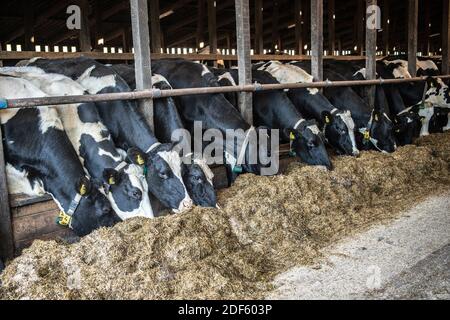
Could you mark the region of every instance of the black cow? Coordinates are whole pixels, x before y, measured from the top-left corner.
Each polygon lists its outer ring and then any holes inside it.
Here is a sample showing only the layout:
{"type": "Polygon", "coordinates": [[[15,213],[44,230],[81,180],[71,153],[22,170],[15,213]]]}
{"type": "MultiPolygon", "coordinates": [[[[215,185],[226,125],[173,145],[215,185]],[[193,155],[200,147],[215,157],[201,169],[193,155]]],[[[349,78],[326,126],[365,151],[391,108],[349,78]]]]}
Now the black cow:
{"type": "MultiPolygon", "coordinates": [[[[100,227],[111,226],[120,220],[112,208],[108,200],[101,190],[101,186],[92,181],[87,177],[75,151],[63,129],[62,123],[55,109],[47,107],[19,109],[7,109],[0,112],[1,123],[4,136],[4,147],[10,193],[24,193],[32,196],[41,195],[47,193],[51,195],[61,210],[59,223],[73,229],[79,236],[83,236],[100,227]]],[[[26,80],[9,76],[0,76],[0,96],[8,99],[19,98],[41,97],[46,96],[43,92],[26,80]]]]}
{"type": "MultiPolygon", "coordinates": [[[[190,160],[190,164],[183,165],[183,180],[190,195],[195,205],[207,207],[215,207],[217,200],[212,179],[214,175],[203,159],[199,159],[192,156],[190,160]]],[[[172,134],[178,129],[181,134],[184,125],[180,116],[173,98],[154,99],[154,118],[155,134],[158,140],[165,143],[170,143],[172,140],[172,134]]],[[[135,76],[135,71],[133,67],[121,64],[111,66],[129,85],[132,90],[136,89],[135,76]]],[[[154,75],[152,78],[153,87],[162,90],[167,90],[172,89],[170,85],[165,78],[160,75],[154,75]]],[[[190,142],[190,138],[185,134],[178,142],[190,142]]]]}
{"type": "MultiPolygon", "coordinates": [[[[334,107],[324,95],[320,93],[318,89],[312,88],[286,89],[288,96],[300,113],[308,119],[314,119],[318,121],[324,132],[328,142],[335,150],[339,154],[354,155],[356,156],[360,154],[356,144],[354,131],[355,125],[351,116],[351,112],[347,110],[339,110],[334,107]]],[[[312,82],[312,76],[307,73],[302,69],[290,64],[283,64],[278,61],[271,61],[269,62],[256,64],[253,69],[268,71],[279,83],[305,83],[312,82]]]]}
{"type": "MultiPolygon", "coordinates": [[[[208,129],[218,129],[224,136],[228,130],[243,130],[248,133],[243,137],[238,137],[236,141],[231,145],[225,146],[225,155],[227,166],[227,172],[230,183],[234,180],[240,172],[245,172],[257,174],[262,174],[267,164],[263,163],[261,155],[269,155],[268,148],[261,142],[263,138],[268,138],[260,128],[254,128],[245,121],[241,115],[226,99],[223,94],[208,94],[204,95],[193,95],[181,96],[176,99],[179,112],[186,127],[192,132],[196,121],[201,121],[203,128],[208,129]],[[251,160],[255,155],[249,150],[259,150],[255,164],[251,160]],[[257,142],[253,139],[247,140],[251,133],[255,133],[257,142]]],[[[160,74],[165,77],[173,88],[219,87],[217,79],[210,71],[207,67],[201,64],[180,59],[164,59],[152,61],[152,69],[155,73],[160,74]]]]}
{"type": "MultiPolygon", "coordinates": [[[[393,132],[394,126],[385,111],[375,108],[371,108],[355,91],[348,87],[326,87],[324,91],[325,96],[331,101],[336,108],[343,110],[350,110],[358,130],[357,134],[357,138],[360,148],[368,149],[372,147],[383,152],[394,152],[396,149],[396,144],[393,132]]],[[[324,78],[335,81],[343,81],[346,79],[339,74],[325,67],[324,72],[324,78]]],[[[303,69],[307,72],[311,72],[310,62],[293,62],[293,64],[303,69]]]]}
{"type": "MultiPolygon", "coordinates": [[[[266,126],[273,129],[282,129],[281,142],[291,142],[291,153],[297,156],[304,162],[311,165],[324,165],[330,170],[332,166],[323,142],[323,137],[316,124],[315,120],[306,120],[295,107],[283,91],[275,91],[272,90],[255,92],[253,96],[253,115],[255,124],[261,126],[266,126]]],[[[238,83],[238,71],[235,69],[213,69],[213,72],[225,86],[228,84],[222,80],[231,78],[234,83],[238,83]]],[[[254,82],[262,84],[277,84],[277,80],[268,73],[264,71],[253,70],[252,74],[254,82]]],[[[228,82],[232,83],[229,79],[228,82]]]]}
{"type": "MultiPolygon", "coordinates": [[[[124,101],[100,102],[96,103],[98,111],[105,125],[108,129],[116,145],[123,150],[128,150],[129,159],[137,164],[145,164],[148,187],[151,194],[165,206],[177,212],[185,211],[192,206],[192,201],[188,194],[182,179],[181,162],[179,154],[173,150],[173,145],[159,143],[137,106],[136,101],[124,101]]],[[[109,68],[90,58],[80,57],[81,58],[51,60],[45,59],[32,59],[27,64],[41,69],[46,72],[62,74],[71,78],[80,84],[91,94],[122,92],[132,91],[127,84],[113,69],[109,68]]]]}

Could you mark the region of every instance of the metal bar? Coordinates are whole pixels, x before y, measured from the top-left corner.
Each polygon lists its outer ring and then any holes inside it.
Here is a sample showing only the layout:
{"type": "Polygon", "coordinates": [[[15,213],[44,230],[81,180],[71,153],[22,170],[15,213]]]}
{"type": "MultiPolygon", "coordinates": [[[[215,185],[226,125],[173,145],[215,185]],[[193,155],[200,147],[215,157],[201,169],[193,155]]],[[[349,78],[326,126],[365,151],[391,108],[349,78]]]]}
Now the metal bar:
{"type": "Polygon", "coordinates": [[[311,44],[312,50],[311,67],[312,75],[315,81],[323,81],[323,0],[311,0],[311,44]]]}
{"type": "MultiPolygon", "coordinates": [[[[151,69],[150,46],[147,0],[130,0],[131,6],[131,15],[133,39],[135,63],[136,90],[141,90],[152,89],[152,74],[151,69]]],[[[151,128],[154,129],[153,116],[153,101],[150,99],[144,99],[139,101],[139,107],[151,128]]]]}
{"type": "Polygon", "coordinates": [[[160,9],[159,0],[150,0],[149,4],[150,14],[150,20],[151,40],[151,44],[152,52],[155,53],[160,53],[162,44],[161,38],[160,15],[160,9]]]}
{"type": "MultiPolygon", "coordinates": [[[[152,99],[172,97],[188,95],[215,94],[234,92],[250,92],[270,90],[275,90],[307,88],[343,87],[360,86],[381,85],[396,84],[410,82],[419,82],[426,81],[427,77],[417,77],[409,79],[385,79],[363,80],[341,81],[325,81],[309,83],[270,84],[252,84],[224,87],[212,87],[162,90],[154,89],[139,91],[116,93],[110,93],[90,95],[68,96],[58,96],[34,98],[12,99],[7,99],[8,108],[24,108],[40,106],[59,105],[88,102],[127,100],[152,99]]],[[[450,75],[434,76],[434,78],[446,79],[450,79],[450,75]]]]}
{"type": "MultiPolygon", "coordinates": [[[[377,21],[378,18],[376,9],[374,9],[377,4],[377,0],[367,0],[366,3],[367,8],[366,11],[366,75],[365,79],[370,80],[376,79],[376,56],[377,34],[377,24],[382,21],[377,21]],[[369,19],[374,17],[372,16],[375,15],[375,25],[369,25],[369,19]]],[[[370,86],[366,88],[367,90],[367,95],[369,99],[369,104],[373,109],[375,100],[375,86],[370,86]]]]}
{"type": "Polygon", "coordinates": [[[408,70],[412,77],[416,76],[417,70],[416,66],[417,62],[417,49],[418,45],[417,41],[418,37],[418,0],[409,0],[408,19],[408,70]]]}
{"type": "Polygon", "coordinates": [[[14,241],[13,236],[11,216],[10,209],[8,188],[5,162],[4,155],[3,144],[1,143],[3,140],[1,129],[0,131],[0,258],[5,261],[13,257],[14,251],[14,241]]]}
{"type": "MultiPolygon", "coordinates": [[[[236,39],[237,45],[239,85],[248,85],[252,83],[252,68],[250,51],[251,47],[249,5],[249,0],[235,0],[236,18],[236,39]]],[[[238,103],[240,112],[248,124],[253,124],[252,93],[242,92],[239,95],[238,103]]]]}
{"type": "Polygon", "coordinates": [[[79,34],[79,42],[81,51],[87,51],[87,52],[91,51],[91,39],[90,35],[89,14],[89,2],[86,0],[79,0],[79,4],[81,9],[81,28],[79,34]]]}
{"type": "Polygon", "coordinates": [[[443,19],[442,40],[442,73],[446,74],[450,73],[450,0],[443,0],[444,5],[443,12],[443,19]]]}
{"type": "Polygon", "coordinates": [[[263,54],[264,47],[263,34],[263,0],[255,0],[255,53],[258,54],[263,54]]]}
{"type": "Polygon", "coordinates": [[[328,34],[329,50],[331,51],[331,55],[334,55],[335,49],[335,42],[336,44],[335,35],[335,0],[329,0],[328,3],[328,34]]]}

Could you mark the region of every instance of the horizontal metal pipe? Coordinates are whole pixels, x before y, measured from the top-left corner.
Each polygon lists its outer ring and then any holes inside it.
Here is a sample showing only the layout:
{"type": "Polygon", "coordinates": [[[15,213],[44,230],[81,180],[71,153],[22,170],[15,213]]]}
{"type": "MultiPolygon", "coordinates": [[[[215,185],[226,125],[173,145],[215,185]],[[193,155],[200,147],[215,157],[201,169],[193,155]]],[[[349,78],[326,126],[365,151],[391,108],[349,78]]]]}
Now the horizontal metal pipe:
{"type": "MultiPolygon", "coordinates": [[[[192,88],[163,90],[155,89],[139,91],[115,93],[109,93],[89,95],[67,96],[57,96],[33,98],[11,99],[6,100],[8,108],[23,108],[52,105],[60,105],[78,103],[126,100],[149,99],[154,99],[190,95],[213,94],[217,94],[235,92],[258,92],[256,91],[308,88],[343,87],[356,86],[379,85],[426,81],[427,77],[417,77],[408,79],[387,79],[365,80],[339,81],[327,81],[308,83],[270,84],[260,84],[244,85],[224,87],[212,87],[192,88]]],[[[449,79],[450,75],[437,76],[433,78],[449,79]]]]}

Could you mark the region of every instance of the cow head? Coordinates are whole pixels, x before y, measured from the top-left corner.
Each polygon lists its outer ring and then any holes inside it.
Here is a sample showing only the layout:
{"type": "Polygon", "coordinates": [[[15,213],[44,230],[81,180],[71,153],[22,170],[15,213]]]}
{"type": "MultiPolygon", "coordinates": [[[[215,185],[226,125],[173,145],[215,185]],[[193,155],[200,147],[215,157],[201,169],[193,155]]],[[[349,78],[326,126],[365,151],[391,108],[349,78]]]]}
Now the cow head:
{"type": "Polygon", "coordinates": [[[350,111],[339,111],[335,108],[332,112],[324,111],[322,114],[322,120],[324,124],[324,132],[329,144],[335,149],[338,154],[358,156],[360,151],[357,149],[354,130],[356,128],[350,111]]]}
{"type": "Polygon", "coordinates": [[[153,214],[148,193],[148,186],[144,176],[142,168],[136,165],[123,162],[118,166],[122,167],[113,169],[109,168],[105,169],[103,173],[103,184],[105,192],[112,205],[113,208],[119,217],[123,220],[138,216],[152,218],[153,214]]]}
{"type": "Polygon", "coordinates": [[[289,134],[291,142],[291,153],[299,157],[304,162],[310,165],[321,165],[326,167],[330,170],[332,169],[332,165],[325,147],[323,135],[318,128],[315,120],[307,120],[309,121],[304,121],[295,129],[285,129],[285,134],[289,134]]]}
{"type": "Polygon", "coordinates": [[[394,117],[394,133],[397,143],[401,146],[414,143],[414,139],[420,137],[421,123],[421,117],[416,112],[410,111],[406,111],[401,113],[400,113],[394,117]]]}
{"type": "Polygon", "coordinates": [[[129,149],[127,153],[129,159],[134,163],[143,166],[144,168],[149,191],[165,206],[177,213],[184,212],[192,207],[192,200],[189,196],[182,179],[182,162],[178,152],[173,150],[173,144],[156,144],[146,154],[136,148],[129,149]]]}
{"type": "Polygon", "coordinates": [[[390,153],[395,151],[397,146],[396,145],[394,134],[394,126],[392,122],[387,115],[376,110],[372,112],[371,118],[369,124],[368,132],[368,136],[364,137],[366,142],[370,142],[378,151],[390,153]]]}
{"type": "Polygon", "coordinates": [[[197,159],[193,158],[191,163],[184,166],[183,175],[183,180],[187,189],[187,190],[193,201],[194,205],[205,207],[216,207],[217,203],[217,198],[212,179],[213,179],[214,175],[206,163],[206,161],[202,159],[197,159]]]}
{"type": "Polygon", "coordinates": [[[70,226],[75,233],[79,236],[83,236],[89,234],[94,230],[101,227],[109,227],[120,221],[120,219],[113,210],[110,203],[104,194],[100,190],[100,186],[83,176],[74,186],[74,191],[81,196],[81,197],[74,213],[73,213],[70,226]]]}

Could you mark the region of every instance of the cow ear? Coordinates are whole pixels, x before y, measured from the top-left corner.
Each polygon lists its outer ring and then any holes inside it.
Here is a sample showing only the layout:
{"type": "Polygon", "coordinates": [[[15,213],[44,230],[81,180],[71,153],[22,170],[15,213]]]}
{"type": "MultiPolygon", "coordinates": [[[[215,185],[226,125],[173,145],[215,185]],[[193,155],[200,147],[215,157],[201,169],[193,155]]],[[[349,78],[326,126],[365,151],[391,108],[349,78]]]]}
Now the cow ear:
{"type": "Polygon", "coordinates": [[[121,179],[121,173],[111,168],[105,168],[103,172],[103,182],[109,186],[119,184],[121,179]]]}
{"type": "Polygon", "coordinates": [[[322,119],[323,123],[325,123],[327,125],[331,124],[333,121],[333,117],[330,112],[327,111],[323,111],[321,114],[322,119]]]}
{"type": "Polygon", "coordinates": [[[139,149],[137,148],[129,148],[127,152],[127,158],[131,163],[136,164],[141,166],[145,164],[147,159],[147,155],[139,149]]]}
{"type": "Polygon", "coordinates": [[[87,177],[81,177],[77,182],[75,186],[76,190],[76,192],[80,194],[81,196],[85,196],[89,194],[91,192],[92,186],[91,182],[90,181],[87,177]]]}

